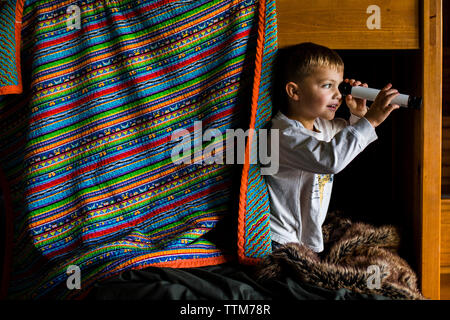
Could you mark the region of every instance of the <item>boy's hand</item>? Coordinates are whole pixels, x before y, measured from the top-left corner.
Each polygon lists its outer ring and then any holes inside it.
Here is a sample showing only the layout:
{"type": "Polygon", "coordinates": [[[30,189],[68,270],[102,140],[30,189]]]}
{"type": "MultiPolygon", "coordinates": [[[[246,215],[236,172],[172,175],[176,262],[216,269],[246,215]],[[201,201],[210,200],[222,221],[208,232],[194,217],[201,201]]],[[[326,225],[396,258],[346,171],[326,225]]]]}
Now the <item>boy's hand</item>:
{"type": "MultiPolygon", "coordinates": [[[[345,98],[347,106],[352,114],[361,118],[364,117],[367,112],[366,99],[362,99],[354,98],[350,95],[347,95],[345,98]]],[[[361,84],[361,82],[353,79],[346,79],[343,81],[351,83],[350,84],[350,85],[355,86],[359,86],[368,87],[367,83],[361,84]]]]}
{"type": "Polygon", "coordinates": [[[387,84],[378,94],[370,108],[366,114],[365,117],[372,125],[375,128],[385,120],[393,110],[398,109],[400,106],[397,104],[390,104],[395,97],[399,95],[399,93],[396,89],[392,89],[392,84],[387,84]]]}

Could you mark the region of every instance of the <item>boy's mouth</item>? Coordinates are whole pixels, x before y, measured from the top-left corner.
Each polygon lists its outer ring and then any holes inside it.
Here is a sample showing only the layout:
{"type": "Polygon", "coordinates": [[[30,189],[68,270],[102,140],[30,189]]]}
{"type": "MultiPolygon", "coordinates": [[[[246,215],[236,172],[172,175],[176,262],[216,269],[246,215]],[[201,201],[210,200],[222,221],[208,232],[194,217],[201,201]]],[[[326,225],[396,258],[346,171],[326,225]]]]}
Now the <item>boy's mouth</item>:
{"type": "Polygon", "coordinates": [[[327,105],[328,108],[334,111],[336,111],[339,105],[337,104],[330,104],[332,105],[327,105]]]}

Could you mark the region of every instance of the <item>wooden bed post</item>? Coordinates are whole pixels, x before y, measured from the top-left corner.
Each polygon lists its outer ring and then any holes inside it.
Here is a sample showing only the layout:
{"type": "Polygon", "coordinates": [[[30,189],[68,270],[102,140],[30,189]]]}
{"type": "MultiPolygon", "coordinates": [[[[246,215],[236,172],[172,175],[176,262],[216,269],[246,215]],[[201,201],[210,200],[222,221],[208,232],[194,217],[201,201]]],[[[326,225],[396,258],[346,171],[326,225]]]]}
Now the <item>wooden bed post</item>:
{"type": "Polygon", "coordinates": [[[422,145],[421,160],[422,164],[421,177],[421,193],[420,197],[421,209],[421,263],[420,268],[422,293],[425,297],[435,300],[440,298],[440,235],[441,167],[442,106],[442,0],[422,0],[422,35],[423,89],[423,107],[421,111],[421,136],[422,145]]]}

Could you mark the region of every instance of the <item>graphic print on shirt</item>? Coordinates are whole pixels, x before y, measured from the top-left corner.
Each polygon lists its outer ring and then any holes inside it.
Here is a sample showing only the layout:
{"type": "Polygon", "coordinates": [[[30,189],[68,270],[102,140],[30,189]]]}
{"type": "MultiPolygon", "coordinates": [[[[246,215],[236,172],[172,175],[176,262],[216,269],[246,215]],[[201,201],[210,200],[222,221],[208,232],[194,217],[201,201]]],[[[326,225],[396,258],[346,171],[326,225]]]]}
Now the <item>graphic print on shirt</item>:
{"type": "Polygon", "coordinates": [[[333,182],[333,175],[331,174],[316,174],[316,175],[318,182],[319,193],[320,201],[320,206],[322,206],[323,197],[325,188],[325,186],[329,183],[333,182]]]}

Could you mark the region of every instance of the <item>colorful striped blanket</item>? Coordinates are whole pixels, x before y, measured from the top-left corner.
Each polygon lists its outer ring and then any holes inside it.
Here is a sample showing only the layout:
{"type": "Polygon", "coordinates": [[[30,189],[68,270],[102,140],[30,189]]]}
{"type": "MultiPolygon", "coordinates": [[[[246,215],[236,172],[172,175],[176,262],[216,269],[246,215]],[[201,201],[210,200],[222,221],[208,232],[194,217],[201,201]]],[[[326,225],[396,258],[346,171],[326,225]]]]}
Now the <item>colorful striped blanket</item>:
{"type": "Polygon", "coordinates": [[[258,165],[249,162],[250,145],[257,133],[248,135],[245,164],[205,163],[198,152],[210,148],[224,159],[227,147],[225,133],[227,129],[265,128],[271,115],[270,88],[271,63],[277,46],[275,0],[181,1],[155,0],[17,1],[7,0],[2,3],[0,33],[1,52],[0,103],[0,176],[2,200],[5,208],[6,238],[2,293],[11,298],[83,298],[95,283],[130,269],[141,269],[149,266],[190,267],[218,264],[237,258],[243,263],[254,264],[271,251],[268,221],[269,206],[266,187],[258,165]],[[237,220],[236,250],[225,250],[206,236],[226,217],[237,220]],[[182,145],[180,137],[174,139],[175,132],[185,132],[190,146],[186,156],[191,162],[174,163],[173,150],[182,145]],[[208,129],[218,129],[221,134],[211,139],[197,139],[208,129]],[[240,179],[237,195],[231,191],[232,178],[237,169],[240,179]],[[235,200],[239,204],[236,209],[231,205],[235,200]]]}

